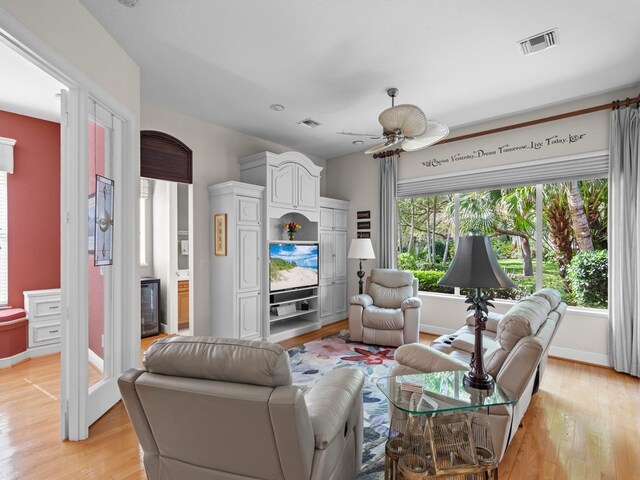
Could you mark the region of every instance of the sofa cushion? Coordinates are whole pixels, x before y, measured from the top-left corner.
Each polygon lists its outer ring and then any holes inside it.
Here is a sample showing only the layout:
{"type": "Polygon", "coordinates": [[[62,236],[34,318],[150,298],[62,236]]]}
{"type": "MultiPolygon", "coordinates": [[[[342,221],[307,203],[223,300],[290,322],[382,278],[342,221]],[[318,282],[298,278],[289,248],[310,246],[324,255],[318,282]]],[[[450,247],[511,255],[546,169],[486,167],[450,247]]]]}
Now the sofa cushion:
{"type": "Polygon", "coordinates": [[[391,288],[372,282],[370,284],[368,294],[372,297],[374,305],[385,308],[399,308],[404,300],[413,296],[413,287],[409,286],[395,287],[391,288]]]}
{"type": "Polygon", "coordinates": [[[531,295],[533,296],[537,296],[545,298],[549,302],[551,310],[555,310],[559,304],[562,300],[561,294],[557,290],[550,288],[544,288],[531,295]]]}
{"type": "Polygon", "coordinates": [[[266,342],[210,337],[197,337],[181,336],[164,338],[153,343],[149,349],[144,353],[143,364],[148,372],[165,375],[205,379],[273,387],[292,384],[292,380],[288,352],[278,344],[266,342]]]}
{"type": "MultiPolygon", "coordinates": [[[[489,311],[487,316],[486,329],[485,331],[492,332],[496,333],[499,322],[505,315],[490,311],[489,311]]],[[[475,320],[474,313],[472,312],[467,315],[466,319],[466,323],[468,326],[475,327],[475,320]]]]}
{"type": "Polygon", "coordinates": [[[394,288],[413,285],[414,276],[410,271],[390,269],[383,269],[375,268],[372,269],[370,278],[371,282],[383,285],[387,287],[394,288]]]}
{"type": "Polygon", "coordinates": [[[401,308],[381,308],[376,305],[372,305],[363,310],[362,323],[364,327],[385,330],[395,330],[402,329],[404,324],[404,317],[401,308]]]}
{"type": "Polygon", "coordinates": [[[551,309],[549,302],[543,296],[530,296],[515,304],[505,315],[498,325],[496,338],[501,347],[506,351],[510,352],[520,339],[530,335],[534,335],[545,321],[551,309]]]}

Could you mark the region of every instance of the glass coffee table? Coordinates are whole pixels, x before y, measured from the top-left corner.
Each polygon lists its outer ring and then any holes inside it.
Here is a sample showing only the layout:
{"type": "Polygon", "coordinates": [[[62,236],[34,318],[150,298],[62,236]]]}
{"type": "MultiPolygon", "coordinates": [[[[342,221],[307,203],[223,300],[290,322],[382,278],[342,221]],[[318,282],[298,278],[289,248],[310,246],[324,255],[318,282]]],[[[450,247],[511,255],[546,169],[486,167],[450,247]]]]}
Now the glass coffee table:
{"type": "Polygon", "coordinates": [[[419,480],[453,478],[476,479],[497,479],[497,457],[493,450],[489,425],[489,406],[515,404],[518,398],[498,385],[490,391],[471,388],[463,384],[464,371],[446,371],[399,376],[383,377],[377,381],[377,385],[390,402],[390,429],[385,451],[385,480],[419,480]]]}

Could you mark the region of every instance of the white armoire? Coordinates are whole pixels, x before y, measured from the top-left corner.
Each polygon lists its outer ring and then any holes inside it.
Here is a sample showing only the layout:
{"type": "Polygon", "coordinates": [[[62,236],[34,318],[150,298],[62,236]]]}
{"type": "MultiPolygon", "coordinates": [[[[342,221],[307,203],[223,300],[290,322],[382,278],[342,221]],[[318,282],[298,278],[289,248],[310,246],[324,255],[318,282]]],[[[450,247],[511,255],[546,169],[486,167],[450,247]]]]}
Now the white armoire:
{"type": "Polygon", "coordinates": [[[264,187],[232,181],[208,187],[211,216],[211,289],[212,335],[231,338],[256,339],[263,338],[262,308],[263,240],[262,207],[264,187]],[[215,214],[225,215],[226,232],[223,233],[225,246],[224,255],[216,255],[213,248],[215,233],[215,214]]]}
{"type": "Polygon", "coordinates": [[[242,182],[229,182],[209,187],[212,229],[215,215],[227,214],[227,256],[214,256],[213,235],[211,241],[212,335],[240,338],[260,338],[271,341],[278,341],[319,329],[322,325],[346,318],[346,242],[348,202],[320,198],[320,173],[322,169],[305,156],[297,152],[278,154],[264,152],[239,160],[242,182]],[[318,282],[295,288],[270,288],[269,255],[272,248],[288,247],[294,244],[318,251],[318,282]],[[295,233],[295,240],[290,240],[283,225],[293,220],[303,227],[295,233]]]}

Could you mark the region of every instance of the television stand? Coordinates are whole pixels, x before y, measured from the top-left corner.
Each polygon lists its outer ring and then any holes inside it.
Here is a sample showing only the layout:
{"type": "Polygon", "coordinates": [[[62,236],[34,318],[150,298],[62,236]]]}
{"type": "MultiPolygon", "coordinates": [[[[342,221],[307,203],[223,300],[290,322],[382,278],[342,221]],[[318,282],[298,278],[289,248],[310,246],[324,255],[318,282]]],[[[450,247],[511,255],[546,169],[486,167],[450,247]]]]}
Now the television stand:
{"type": "Polygon", "coordinates": [[[272,292],[269,296],[269,319],[270,329],[269,341],[275,342],[313,331],[318,329],[320,325],[318,314],[318,286],[272,292]]]}

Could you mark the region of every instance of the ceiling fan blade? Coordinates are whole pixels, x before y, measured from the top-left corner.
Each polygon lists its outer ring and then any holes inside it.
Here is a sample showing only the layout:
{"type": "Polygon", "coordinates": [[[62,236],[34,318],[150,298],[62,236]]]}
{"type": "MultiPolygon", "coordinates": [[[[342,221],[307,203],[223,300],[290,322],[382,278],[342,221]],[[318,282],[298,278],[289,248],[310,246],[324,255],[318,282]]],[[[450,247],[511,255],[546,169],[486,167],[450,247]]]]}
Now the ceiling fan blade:
{"type": "Polygon", "coordinates": [[[367,149],[364,153],[367,154],[371,154],[376,153],[383,150],[387,147],[387,143],[386,142],[384,143],[378,144],[367,149]]]}
{"type": "Polygon", "coordinates": [[[388,137],[386,143],[376,145],[368,149],[363,153],[367,154],[376,153],[387,148],[397,144],[401,141],[403,137],[392,136],[388,137]]]}
{"type": "Polygon", "coordinates": [[[336,132],[336,133],[341,135],[356,136],[361,136],[368,137],[371,139],[379,139],[383,138],[383,136],[379,134],[370,134],[362,133],[342,132],[336,132]]]}
{"type": "Polygon", "coordinates": [[[430,120],[428,123],[427,130],[425,134],[421,136],[404,140],[402,143],[403,150],[408,151],[414,151],[422,149],[432,145],[443,139],[448,135],[449,131],[447,126],[439,122],[430,120]]]}
{"type": "Polygon", "coordinates": [[[384,110],[379,116],[379,121],[383,127],[385,132],[392,132],[401,129],[404,136],[417,137],[425,133],[427,126],[427,118],[420,108],[414,105],[406,104],[402,104],[384,110]]]}

